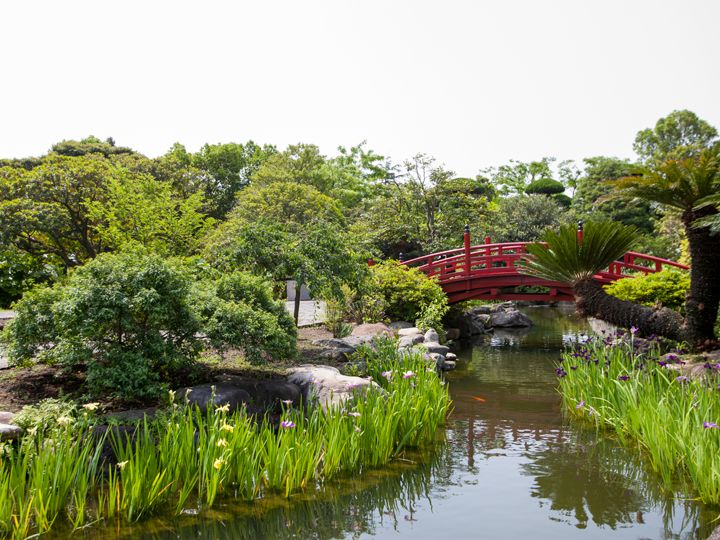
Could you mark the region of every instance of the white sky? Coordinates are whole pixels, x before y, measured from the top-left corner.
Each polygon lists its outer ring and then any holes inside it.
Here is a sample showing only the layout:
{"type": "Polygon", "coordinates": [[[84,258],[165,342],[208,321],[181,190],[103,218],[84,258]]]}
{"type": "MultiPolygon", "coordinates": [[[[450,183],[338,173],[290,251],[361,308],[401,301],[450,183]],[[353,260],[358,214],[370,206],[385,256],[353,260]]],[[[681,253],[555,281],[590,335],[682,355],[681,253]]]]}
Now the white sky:
{"type": "Polygon", "coordinates": [[[324,153],[367,139],[369,147],[398,161],[418,152],[427,152],[461,175],[475,175],[480,168],[516,159],[529,160],[548,155],[570,160],[599,154],[631,157],[634,134],[675,109],[688,109],[720,128],[720,0],[640,0],[346,1],[200,1],[4,0],[0,6],[0,158],[45,154],[54,142],[95,134],[154,157],[165,152],[177,140],[194,152],[204,143],[253,141],[284,146],[299,141],[318,144],[324,153]]]}

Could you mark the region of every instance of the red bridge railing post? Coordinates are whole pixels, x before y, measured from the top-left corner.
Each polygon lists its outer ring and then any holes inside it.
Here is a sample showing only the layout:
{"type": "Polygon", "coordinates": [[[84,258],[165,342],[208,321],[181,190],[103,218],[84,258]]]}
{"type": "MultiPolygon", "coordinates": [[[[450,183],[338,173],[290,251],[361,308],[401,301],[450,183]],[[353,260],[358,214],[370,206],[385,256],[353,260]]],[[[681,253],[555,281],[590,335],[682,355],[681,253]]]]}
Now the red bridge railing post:
{"type": "Polygon", "coordinates": [[[582,246],[583,236],[583,232],[584,224],[583,220],[579,220],[578,222],[577,229],[577,234],[578,246],[582,246]]]}
{"type": "Polygon", "coordinates": [[[469,277],[471,268],[471,243],[469,223],[464,226],[464,253],[465,257],[464,266],[464,274],[469,277]]]}

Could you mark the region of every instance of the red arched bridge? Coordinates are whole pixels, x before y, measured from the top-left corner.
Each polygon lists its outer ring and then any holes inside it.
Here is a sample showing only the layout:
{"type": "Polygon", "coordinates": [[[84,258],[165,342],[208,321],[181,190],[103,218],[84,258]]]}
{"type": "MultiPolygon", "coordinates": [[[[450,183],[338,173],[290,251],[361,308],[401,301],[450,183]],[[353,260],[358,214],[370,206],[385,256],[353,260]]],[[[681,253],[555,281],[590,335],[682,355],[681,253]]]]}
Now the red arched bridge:
{"type": "MultiPolygon", "coordinates": [[[[502,300],[523,300],[553,302],[562,301],[575,301],[571,287],[567,284],[521,274],[516,264],[526,253],[527,242],[493,243],[488,236],[483,244],[471,246],[469,230],[465,228],[464,247],[426,255],[402,262],[407,266],[416,267],[427,275],[436,278],[448,296],[450,303],[473,299],[502,300]],[[518,292],[518,287],[541,287],[545,289],[524,291],[518,292]]],[[[657,272],[668,266],[688,270],[687,266],[657,257],[631,251],[626,253],[623,258],[610,264],[608,270],[596,274],[595,279],[599,282],[605,284],[639,273],[647,274],[657,272]]],[[[577,233],[582,240],[582,229],[577,233]]]]}

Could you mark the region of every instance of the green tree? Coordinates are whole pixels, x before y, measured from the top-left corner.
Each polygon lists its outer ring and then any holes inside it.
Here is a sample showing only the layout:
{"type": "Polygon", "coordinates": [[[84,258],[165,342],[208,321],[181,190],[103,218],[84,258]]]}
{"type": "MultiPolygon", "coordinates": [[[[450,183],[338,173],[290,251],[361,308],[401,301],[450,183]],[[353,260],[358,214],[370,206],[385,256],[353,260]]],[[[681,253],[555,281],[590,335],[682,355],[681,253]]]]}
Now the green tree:
{"type": "Polygon", "coordinates": [[[644,129],[637,134],[634,144],[634,149],[643,161],[656,160],[663,160],[671,158],[678,159],[696,156],[701,150],[708,147],[717,142],[718,133],[716,129],[691,111],[686,110],[674,111],[667,116],[658,120],[653,128],[644,129]]]}
{"type": "Polygon", "coordinates": [[[106,182],[120,171],[99,154],[89,154],[81,157],[49,156],[38,166],[29,171],[15,168],[0,169],[0,242],[10,245],[35,256],[57,256],[67,268],[74,266],[102,252],[105,248],[87,208],[93,202],[105,200],[107,195],[106,182]]]}
{"type": "Polygon", "coordinates": [[[202,193],[194,193],[185,198],[176,197],[170,182],[157,180],[148,174],[134,174],[127,171],[121,171],[107,181],[105,198],[87,203],[88,213],[93,222],[97,223],[94,228],[106,248],[114,250],[137,244],[164,256],[185,256],[195,254],[199,249],[202,239],[214,220],[201,213],[204,202],[202,193]]]}
{"type": "Polygon", "coordinates": [[[175,374],[187,372],[203,346],[202,334],[221,350],[231,346],[244,348],[249,360],[290,358],[295,352],[295,330],[283,305],[272,301],[269,287],[256,277],[237,273],[221,274],[206,270],[205,280],[193,281],[191,268],[184,262],[167,260],[139,249],[116,254],[102,254],[51,287],[39,288],[28,293],[16,305],[17,315],[4,332],[10,360],[18,364],[44,362],[86,371],[85,385],[88,394],[134,401],[157,397],[166,383],[173,382],[175,374]]]}
{"type": "Polygon", "coordinates": [[[482,236],[489,235],[494,242],[523,242],[536,241],[546,229],[556,227],[562,222],[564,210],[556,200],[542,195],[529,195],[527,196],[518,196],[500,199],[482,229],[482,236]]]}
{"type": "Polygon", "coordinates": [[[706,341],[715,342],[714,325],[717,318],[720,299],[720,281],[715,277],[720,264],[720,235],[713,235],[711,227],[707,225],[707,219],[718,214],[718,207],[711,205],[698,207],[699,202],[717,194],[720,187],[720,147],[702,149],[695,157],[652,162],[640,176],[627,177],[613,182],[618,197],[639,198],[679,210],[688,242],[691,261],[691,283],[685,307],[686,316],[682,333],[685,339],[697,347],[706,341]]]}
{"type": "MultiPolygon", "coordinates": [[[[202,183],[203,189],[208,206],[209,215],[217,219],[223,219],[233,206],[238,192],[250,183],[250,179],[266,160],[276,153],[276,148],[268,145],[260,146],[251,141],[244,144],[235,143],[204,145],[199,152],[192,156],[192,165],[203,172],[202,183]]],[[[180,149],[175,147],[175,157],[180,153],[180,149]]]]}
{"type": "Polygon", "coordinates": [[[537,180],[548,178],[552,179],[553,174],[551,169],[551,165],[555,160],[555,158],[549,157],[545,157],[538,161],[523,162],[512,160],[507,164],[496,168],[492,167],[487,169],[481,170],[482,175],[490,178],[497,188],[499,194],[503,196],[520,195],[524,194],[527,186],[537,180]]]}
{"type": "MultiPolygon", "coordinates": [[[[298,288],[304,283],[317,295],[340,296],[342,284],[355,282],[365,266],[345,234],[345,222],[338,203],[309,185],[277,181],[264,186],[254,185],[241,193],[236,206],[222,225],[209,237],[205,253],[208,259],[218,268],[229,270],[240,268],[263,273],[277,280],[294,279],[298,288]]],[[[298,320],[299,298],[297,293],[294,319],[298,320]]]]}
{"type": "Polygon", "coordinates": [[[545,244],[531,244],[526,248],[531,257],[520,263],[523,272],[549,280],[571,284],[580,315],[596,317],[625,328],[636,327],[642,335],[656,334],[680,341],[685,335],[681,330],[683,319],[680,314],[667,308],[654,309],[617,298],[608,294],[594,278],[596,274],[606,269],[610,263],[620,258],[633,247],[636,240],[637,229],[614,222],[590,222],[586,223],[582,243],[578,238],[576,227],[570,224],[564,225],[557,230],[547,230],[543,237],[545,244]]]}
{"type": "Polygon", "coordinates": [[[106,157],[113,155],[126,154],[131,154],[135,153],[132,149],[125,147],[120,147],[116,146],[115,141],[110,137],[103,141],[92,135],[79,141],[71,140],[64,140],[52,146],[51,153],[64,156],[76,157],[94,153],[100,154],[106,157]]]}

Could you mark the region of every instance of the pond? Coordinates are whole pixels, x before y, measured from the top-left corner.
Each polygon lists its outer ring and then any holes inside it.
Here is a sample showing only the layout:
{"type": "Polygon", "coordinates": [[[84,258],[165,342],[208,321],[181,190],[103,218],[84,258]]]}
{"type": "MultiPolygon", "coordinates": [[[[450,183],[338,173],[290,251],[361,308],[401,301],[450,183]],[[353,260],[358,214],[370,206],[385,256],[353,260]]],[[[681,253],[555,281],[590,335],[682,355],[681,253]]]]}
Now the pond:
{"type": "MultiPolygon", "coordinates": [[[[665,539],[704,539],[711,533],[718,510],[683,498],[681,492],[666,494],[636,453],[607,436],[569,424],[562,416],[553,365],[563,345],[591,331],[586,322],[575,317],[570,309],[536,307],[523,309],[536,322],[532,329],[495,332],[459,353],[458,369],[447,376],[455,408],[433,454],[410,456],[382,470],[374,470],[289,498],[270,498],[251,504],[227,502],[200,516],[185,516],[175,519],[158,518],[113,533],[116,537],[144,539],[197,538],[269,539],[278,538],[328,539],[333,538],[476,538],[589,539],[600,538],[665,539]]],[[[108,530],[90,528],[74,536],[99,538],[108,536],[108,530]]]]}

